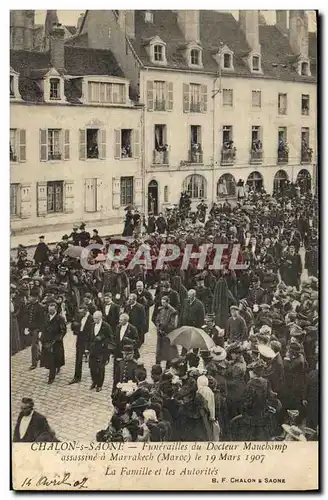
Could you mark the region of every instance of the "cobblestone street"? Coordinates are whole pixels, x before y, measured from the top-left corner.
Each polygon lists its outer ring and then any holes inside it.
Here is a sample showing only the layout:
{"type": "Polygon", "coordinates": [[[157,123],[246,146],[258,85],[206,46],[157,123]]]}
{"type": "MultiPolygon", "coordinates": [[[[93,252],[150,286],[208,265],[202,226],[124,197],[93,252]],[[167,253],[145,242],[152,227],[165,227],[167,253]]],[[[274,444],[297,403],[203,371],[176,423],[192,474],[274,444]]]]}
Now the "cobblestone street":
{"type": "MultiPolygon", "coordinates": [[[[27,348],[13,356],[11,360],[11,391],[13,432],[19,411],[22,397],[33,397],[35,404],[35,410],[44,415],[60,440],[83,440],[88,441],[95,440],[96,432],[107,427],[112,408],[110,396],[112,384],[113,365],[112,360],[106,367],[105,381],[102,392],[97,393],[90,390],[91,380],[88,365],[84,363],[83,368],[82,380],[80,384],[67,385],[74,375],[75,351],[75,338],[69,329],[64,341],[65,349],[65,359],[66,363],[52,385],[47,385],[48,370],[40,367],[33,371],[28,370],[31,364],[31,349],[27,348]]],[[[156,335],[155,326],[151,322],[151,328],[145,339],[145,343],[141,349],[141,359],[149,374],[151,366],[155,363],[156,335]]]]}

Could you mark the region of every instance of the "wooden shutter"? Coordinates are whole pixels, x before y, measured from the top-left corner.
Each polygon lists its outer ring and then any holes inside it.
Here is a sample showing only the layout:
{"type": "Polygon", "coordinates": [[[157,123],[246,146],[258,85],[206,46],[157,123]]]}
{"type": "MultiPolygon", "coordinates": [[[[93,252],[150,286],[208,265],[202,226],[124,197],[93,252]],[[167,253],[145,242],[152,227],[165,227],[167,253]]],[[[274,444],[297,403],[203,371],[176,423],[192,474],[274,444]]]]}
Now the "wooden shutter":
{"type": "Polygon", "coordinates": [[[98,133],[99,148],[100,156],[99,154],[100,159],[105,159],[106,157],[106,130],[104,129],[100,129],[98,133]]]}
{"type": "Polygon", "coordinates": [[[19,143],[18,145],[19,161],[21,162],[25,162],[26,160],[26,130],[24,129],[19,129],[18,132],[18,139],[19,143]]]}
{"type": "Polygon", "coordinates": [[[120,178],[118,177],[113,177],[112,180],[112,201],[113,209],[117,209],[120,208],[120,188],[121,190],[120,182],[120,178]]]}
{"type": "Polygon", "coordinates": [[[29,183],[25,183],[20,185],[20,199],[18,197],[18,202],[20,201],[20,206],[18,207],[20,210],[20,216],[22,219],[29,218],[31,215],[31,210],[32,206],[31,201],[31,195],[32,185],[29,183]]]}
{"type": "Polygon", "coordinates": [[[45,129],[40,129],[40,161],[47,161],[48,154],[47,149],[48,149],[47,144],[47,130],[45,129]]]}
{"type": "Polygon", "coordinates": [[[72,180],[66,180],[64,183],[64,209],[65,213],[72,213],[74,210],[74,181],[72,180]]]}
{"type": "Polygon", "coordinates": [[[84,129],[80,129],[79,132],[79,159],[81,160],[85,160],[86,158],[86,130],[84,129]]]}
{"type": "Polygon", "coordinates": [[[47,182],[38,182],[37,185],[37,214],[39,217],[47,214],[47,182]]]}
{"type": "Polygon", "coordinates": [[[100,179],[96,179],[96,210],[97,212],[102,210],[103,206],[102,205],[102,182],[100,179]]]}
{"type": "Polygon", "coordinates": [[[114,156],[116,159],[120,159],[121,157],[121,130],[115,130],[115,137],[114,152],[114,156]]]}
{"type": "Polygon", "coordinates": [[[139,158],[140,156],[140,147],[139,130],[137,129],[133,129],[135,130],[132,130],[132,144],[133,149],[132,150],[134,159],[135,158],[139,158]]]}
{"type": "Polygon", "coordinates": [[[190,96],[189,85],[184,83],[183,86],[183,111],[185,112],[189,112],[190,110],[190,96]]]}
{"type": "Polygon", "coordinates": [[[153,111],[154,107],[154,82],[152,81],[147,81],[147,107],[148,111],[153,111]]]}
{"type": "Polygon", "coordinates": [[[166,92],[167,98],[167,103],[166,107],[167,111],[172,111],[173,109],[173,83],[171,82],[167,82],[167,94],[166,92]]]}
{"type": "Polygon", "coordinates": [[[93,178],[89,179],[85,179],[85,212],[94,212],[96,207],[96,180],[93,178]]]}
{"type": "Polygon", "coordinates": [[[203,112],[207,112],[207,86],[205,85],[201,85],[202,101],[202,110],[203,112]]]}
{"type": "Polygon", "coordinates": [[[90,82],[88,82],[88,101],[91,102],[92,100],[92,90],[93,84],[90,82]]]}
{"type": "Polygon", "coordinates": [[[63,135],[63,159],[65,160],[69,160],[70,158],[70,131],[67,129],[66,129],[62,131],[63,135]]]}

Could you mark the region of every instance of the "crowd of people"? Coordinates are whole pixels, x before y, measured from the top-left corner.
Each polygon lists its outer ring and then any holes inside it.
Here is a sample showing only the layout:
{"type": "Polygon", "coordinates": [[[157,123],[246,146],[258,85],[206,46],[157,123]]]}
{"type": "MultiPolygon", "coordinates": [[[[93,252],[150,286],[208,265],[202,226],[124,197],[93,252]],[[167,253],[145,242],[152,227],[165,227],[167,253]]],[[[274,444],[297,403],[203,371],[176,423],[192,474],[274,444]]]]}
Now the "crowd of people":
{"type": "Polygon", "coordinates": [[[49,370],[48,384],[56,383],[56,376],[65,362],[64,337],[70,330],[76,337],[75,370],[70,384],[79,384],[85,365],[90,371],[90,389],[100,392],[104,382],[106,365],[113,360],[113,383],[111,395],[114,411],[107,428],[96,432],[99,441],[149,441],[266,440],[278,439],[313,440],[318,438],[318,292],[318,200],[309,193],[303,196],[296,189],[272,196],[251,191],[246,201],[239,197],[237,202],[214,203],[209,210],[204,201],[192,212],[189,195],[182,193],[179,205],[165,213],[145,218],[132,207],[127,207],[123,236],[129,236],[127,258],[108,267],[105,256],[111,242],[121,240],[116,237],[103,240],[95,229],[91,235],[82,223],[50,250],[42,235],[31,261],[26,248],[20,246],[11,264],[11,345],[13,354],[24,348],[31,348],[31,371],[41,365],[49,370]],[[213,255],[209,252],[204,269],[199,270],[197,259],[192,259],[186,269],[181,269],[181,259],[187,244],[192,244],[196,252],[205,243],[225,245],[221,269],[212,269],[213,255]],[[203,330],[214,341],[214,347],[203,350],[172,345],[167,335],[181,326],[203,330]],[[155,267],[161,245],[172,242],[180,248],[181,256],[158,271],[155,267]],[[147,372],[142,356],[142,347],[150,335],[158,335],[153,367],[147,372]],[[89,261],[99,263],[96,270],[83,269],[76,248],[85,247],[92,243],[104,246],[101,250],[91,251],[89,261]],[[146,245],[152,255],[153,269],[139,264],[128,270],[128,264],[141,245],[146,245]],[[230,256],[236,244],[240,245],[238,262],[246,264],[244,269],[229,269],[230,256]]]}

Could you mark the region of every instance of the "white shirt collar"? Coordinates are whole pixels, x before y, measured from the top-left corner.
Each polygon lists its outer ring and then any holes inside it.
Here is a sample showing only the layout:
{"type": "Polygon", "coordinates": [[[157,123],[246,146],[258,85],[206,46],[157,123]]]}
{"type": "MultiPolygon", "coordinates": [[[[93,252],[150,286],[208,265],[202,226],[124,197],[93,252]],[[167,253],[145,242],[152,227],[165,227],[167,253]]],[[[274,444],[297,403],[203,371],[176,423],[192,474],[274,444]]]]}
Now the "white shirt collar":
{"type": "Polygon", "coordinates": [[[30,415],[26,416],[22,416],[21,421],[19,427],[19,433],[21,440],[25,435],[26,433],[33,415],[34,411],[32,411],[30,415]]]}

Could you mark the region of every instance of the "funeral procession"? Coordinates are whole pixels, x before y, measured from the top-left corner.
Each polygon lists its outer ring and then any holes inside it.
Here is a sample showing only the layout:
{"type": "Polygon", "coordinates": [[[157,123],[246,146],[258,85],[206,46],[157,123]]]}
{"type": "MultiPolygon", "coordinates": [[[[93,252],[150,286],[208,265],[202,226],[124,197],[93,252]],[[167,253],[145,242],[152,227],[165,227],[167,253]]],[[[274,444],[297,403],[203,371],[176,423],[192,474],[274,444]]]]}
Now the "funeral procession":
{"type": "Polygon", "coordinates": [[[10,15],[10,319],[12,440],[17,443],[88,441],[98,443],[141,442],[151,450],[151,442],[211,442],[212,449],[230,441],[266,441],[269,448],[276,441],[319,441],[319,216],[317,124],[317,33],[315,11],[205,10],[110,10],[60,11],[11,10],[10,15]],[[76,13],[73,19],[65,18],[65,12],[76,13]]]}

